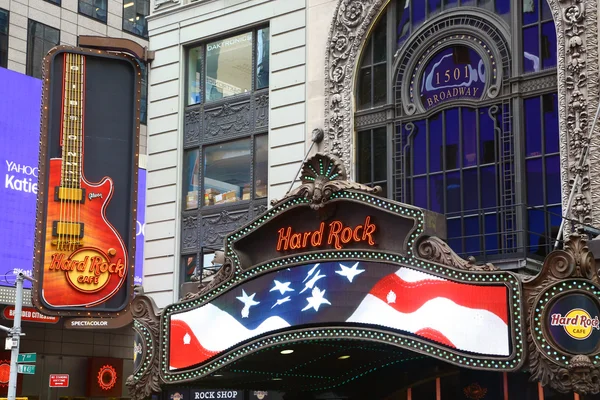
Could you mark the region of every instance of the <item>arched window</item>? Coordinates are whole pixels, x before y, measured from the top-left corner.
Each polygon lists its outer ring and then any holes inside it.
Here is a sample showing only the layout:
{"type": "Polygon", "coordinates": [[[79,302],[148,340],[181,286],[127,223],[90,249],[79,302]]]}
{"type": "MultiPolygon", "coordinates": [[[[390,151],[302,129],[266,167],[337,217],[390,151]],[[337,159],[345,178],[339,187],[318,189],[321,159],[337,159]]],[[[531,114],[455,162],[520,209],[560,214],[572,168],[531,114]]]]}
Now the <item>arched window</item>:
{"type": "Polygon", "coordinates": [[[459,254],[485,260],[496,258],[502,260],[545,256],[561,220],[558,112],[556,89],[556,38],[554,24],[546,0],[433,0],[421,1],[397,0],[391,2],[374,27],[362,53],[356,78],[357,181],[383,186],[390,197],[447,215],[449,243],[459,254]]]}

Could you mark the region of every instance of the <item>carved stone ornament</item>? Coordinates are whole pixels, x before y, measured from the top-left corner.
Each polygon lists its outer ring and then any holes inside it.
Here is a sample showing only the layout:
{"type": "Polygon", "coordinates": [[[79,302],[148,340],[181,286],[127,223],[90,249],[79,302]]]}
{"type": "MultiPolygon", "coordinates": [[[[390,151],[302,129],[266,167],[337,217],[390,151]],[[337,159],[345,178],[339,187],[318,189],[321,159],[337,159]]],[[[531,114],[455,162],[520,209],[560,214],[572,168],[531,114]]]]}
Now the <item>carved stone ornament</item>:
{"type": "Polygon", "coordinates": [[[555,250],[546,257],[542,270],[536,277],[523,279],[527,325],[527,342],[529,357],[529,368],[531,375],[531,381],[537,381],[550,386],[559,392],[566,393],[573,391],[583,395],[600,393],[600,369],[590,359],[587,355],[575,355],[565,352],[560,349],[553,349],[553,356],[546,356],[544,348],[548,341],[540,343],[540,336],[545,332],[543,327],[538,328],[540,319],[544,320],[544,312],[539,305],[540,299],[547,297],[551,288],[558,284],[562,285],[567,279],[577,279],[582,282],[598,285],[599,281],[594,257],[588,248],[585,240],[579,234],[571,234],[569,239],[565,243],[564,250],[555,250]],[[568,360],[568,364],[557,360],[568,360]],[[543,333],[533,331],[538,329],[543,333]]]}
{"type": "Polygon", "coordinates": [[[144,295],[140,295],[135,297],[131,304],[131,312],[133,316],[135,324],[140,324],[142,328],[149,334],[150,339],[146,341],[145,345],[147,361],[147,365],[140,369],[140,372],[130,376],[126,379],[126,384],[132,400],[142,400],[150,397],[152,393],[157,393],[161,392],[161,381],[159,377],[159,336],[160,328],[159,313],[155,303],[151,298],[144,295]]]}
{"type": "MultiPolygon", "coordinates": [[[[600,151],[596,151],[600,139],[597,131],[593,136],[592,142],[588,143],[587,137],[598,103],[598,10],[597,0],[548,0],[556,26],[558,47],[557,58],[560,140],[561,177],[563,208],[566,204],[576,175],[581,177],[576,189],[577,196],[570,217],[582,223],[600,224],[600,201],[592,202],[591,198],[600,196],[600,151]],[[583,151],[588,144],[590,148],[589,158],[582,168],[577,167],[583,151]]],[[[378,15],[383,12],[390,0],[338,0],[329,35],[326,51],[325,74],[325,111],[324,116],[325,132],[324,151],[342,158],[348,172],[353,164],[352,150],[353,146],[354,117],[353,98],[356,62],[378,15]]]]}
{"type": "Polygon", "coordinates": [[[444,241],[437,237],[429,237],[419,242],[417,249],[418,256],[424,259],[440,264],[459,269],[471,271],[494,271],[498,268],[489,263],[482,265],[476,265],[476,260],[472,256],[465,260],[456,254],[444,241]]]}
{"type": "Polygon", "coordinates": [[[181,3],[180,0],[154,0],[154,9],[156,10],[160,8],[166,8],[166,6],[167,4],[171,6],[177,5],[181,3]]]}
{"type": "Polygon", "coordinates": [[[318,210],[325,206],[334,193],[343,190],[355,190],[367,193],[374,194],[381,192],[381,186],[369,187],[359,183],[349,181],[345,168],[341,160],[337,156],[317,153],[306,161],[302,167],[301,176],[301,185],[290,192],[281,200],[272,200],[271,204],[275,205],[288,199],[301,197],[311,200],[310,207],[315,210],[318,210]]]}

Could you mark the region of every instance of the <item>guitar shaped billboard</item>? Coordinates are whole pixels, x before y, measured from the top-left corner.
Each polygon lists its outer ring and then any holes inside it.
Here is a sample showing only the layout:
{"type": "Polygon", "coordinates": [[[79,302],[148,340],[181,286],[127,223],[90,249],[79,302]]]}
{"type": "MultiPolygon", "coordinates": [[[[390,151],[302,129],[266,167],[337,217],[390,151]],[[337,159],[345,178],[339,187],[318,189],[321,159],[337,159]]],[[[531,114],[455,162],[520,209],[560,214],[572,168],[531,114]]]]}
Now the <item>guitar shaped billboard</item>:
{"type": "MultiPolygon", "coordinates": [[[[98,311],[94,315],[105,315],[123,310],[129,302],[133,280],[133,256],[135,252],[135,218],[137,182],[137,151],[129,157],[116,157],[108,164],[103,163],[97,153],[105,153],[105,159],[110,160],[109,147],[121,145],[137,150],[138,136],[135,129],[128,130],[131,120],[115,111],[115,119],[123,119],[122,127],[113,129],[107,120],[105,129],[112,133],[104,133],[98,117],[93,115],[99,108],[89,106],[88,101],[97,102],[99,97],[119,96],[108,84],[106,89],[97,81],[101,76],[89,74],[90,70],[97,74],[102,62],[117,62],[112,60],[97,60],[98,56],[85,54],[85,52],[51,51],[48,58],[50,80],[45,80],[42,125],[42,148],[40,154],[40,188],[38,192],[38,216],[36,238],[36,263],[34,275],[38,281],[34,288],[34,301],[39,308],[62,315],[88,315],[89,310],[98,311]],[[122,163],[122,177],[112,163],[122,163]],[[128,172],[134,176],[124,180],[128,172]],[[96,123],[88,123],[88,116],[96,123]],[[48,144],[44,146],[45,133],[48,144]]],[[[137,79],[124,80],[132,86],[137,79]]],[[[114,148],[115,156],[120,151],[114,148]]]]}

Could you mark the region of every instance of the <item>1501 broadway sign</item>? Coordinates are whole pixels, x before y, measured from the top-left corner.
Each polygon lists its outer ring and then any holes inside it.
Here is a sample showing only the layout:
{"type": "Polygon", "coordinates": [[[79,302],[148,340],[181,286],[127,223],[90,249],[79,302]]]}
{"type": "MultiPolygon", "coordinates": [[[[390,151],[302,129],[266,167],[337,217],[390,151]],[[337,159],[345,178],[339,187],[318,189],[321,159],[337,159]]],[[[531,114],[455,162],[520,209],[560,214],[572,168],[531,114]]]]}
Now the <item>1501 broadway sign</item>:
{"type": "Polygon", "coordinates": [[[92,311],[94,316],[108,316],[125,309],[133,296],[133,269],[137,228],[136,224],[139,126],[139,91],[141,83],[138,64],[132,57],[60,46],[51,51],[44,61],[47,81],[43,89],[44,102],[43,106],[39,170],[38,210],[36,234],[35,275],[39,283],[34,289],[33,297],[36,306],[49,314],[71,315],[92,311]]]}

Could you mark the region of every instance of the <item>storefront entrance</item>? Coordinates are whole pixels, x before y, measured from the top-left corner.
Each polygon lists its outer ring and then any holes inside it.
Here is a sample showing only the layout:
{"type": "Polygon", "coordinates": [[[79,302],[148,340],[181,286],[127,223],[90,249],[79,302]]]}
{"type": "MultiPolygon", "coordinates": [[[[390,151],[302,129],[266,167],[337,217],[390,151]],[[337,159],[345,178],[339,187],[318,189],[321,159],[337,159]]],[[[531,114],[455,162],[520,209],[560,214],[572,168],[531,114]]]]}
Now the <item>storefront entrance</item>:
{"type": "Polygon", "coordinates": [[[255,392],[268,400],[281,396],[285,400],[324,399],[372,400],[511,399],[591,399],[600,389],[600,302],[600,286],[593,256],[582,238],[574,233],[562,249],[549,254],[538,276],[526,276],[460,258],[446,243],[445,218],[436,213],[377,197],[378,189],[348,181],[342,162],[334,156],[318,154],[307,160],[302,171],[302,184],[258,218],[228,236],[224,244],[224,264],[209,285],[158,312],[150,297],[138,296],[132,304],[137,352],[134,372],[127,382],[134,400],[158,394],[167,400],[199,399],[208,396],[251,399],[255,392]]]}

